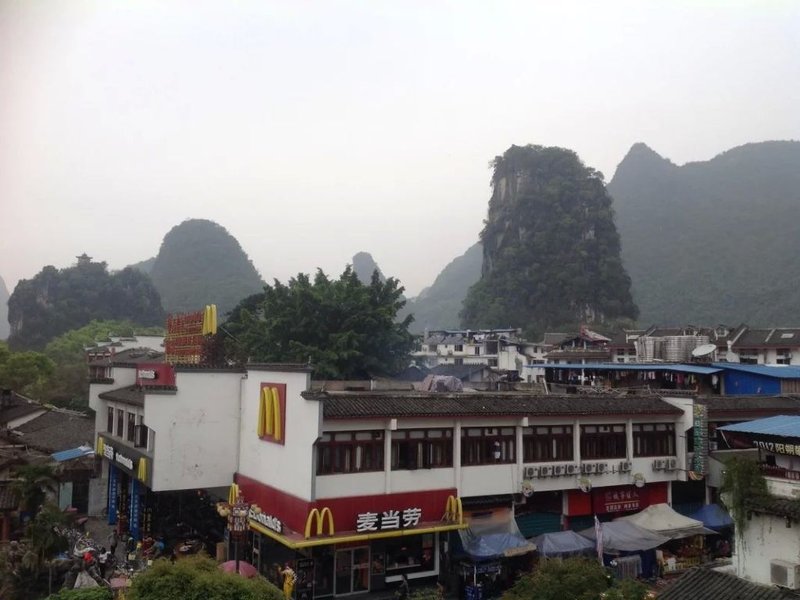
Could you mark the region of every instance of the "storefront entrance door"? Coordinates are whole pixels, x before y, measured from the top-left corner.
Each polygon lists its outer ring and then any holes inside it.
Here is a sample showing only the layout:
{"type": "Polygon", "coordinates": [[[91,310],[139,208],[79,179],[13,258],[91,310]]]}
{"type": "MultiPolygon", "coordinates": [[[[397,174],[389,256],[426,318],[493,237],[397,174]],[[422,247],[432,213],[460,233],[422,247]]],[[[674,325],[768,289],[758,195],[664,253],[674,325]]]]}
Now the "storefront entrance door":
{"type": "Polygon", "coordinates": [[[370,547],[352,548],[336,550],[336,565],[335,596],[370,591],[370,547]]]}

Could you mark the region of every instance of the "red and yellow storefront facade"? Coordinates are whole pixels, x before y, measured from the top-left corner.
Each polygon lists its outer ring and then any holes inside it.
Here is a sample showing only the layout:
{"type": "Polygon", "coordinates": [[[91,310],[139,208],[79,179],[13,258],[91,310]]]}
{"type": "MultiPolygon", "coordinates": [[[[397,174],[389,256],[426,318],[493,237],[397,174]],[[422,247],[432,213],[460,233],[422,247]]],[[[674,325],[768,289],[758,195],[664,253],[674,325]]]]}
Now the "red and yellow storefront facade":
{"type": "Polygon", "coordinates": [[[250,521],[251,537],[250,558],[262,574],[277,581],[276,566],[291,561],[298,575],[296,598],[306,598],[346,595],[380,590],[399,581],[404,573],[411,579],[437,576],[440,572],[447,533],[466,527],[460,502],[454,489],[446,489],[382,495],[303,500],[237,473],[235,480],[247,501],[260,507],[260,515],[251,510],[250,521]]]}
{"type": "Polygon", "coordinates": [[[564,516],[567,528],[571,519],[580,519],[597,516],[602,520],[610,520],[617,517],[641,511],[651,505],[668,502],[670,481],[645,484],[641,487],[630,485],[611,486],[594,488],[586,492],[577,489],[565,490],[566,499],[564,516]]]}

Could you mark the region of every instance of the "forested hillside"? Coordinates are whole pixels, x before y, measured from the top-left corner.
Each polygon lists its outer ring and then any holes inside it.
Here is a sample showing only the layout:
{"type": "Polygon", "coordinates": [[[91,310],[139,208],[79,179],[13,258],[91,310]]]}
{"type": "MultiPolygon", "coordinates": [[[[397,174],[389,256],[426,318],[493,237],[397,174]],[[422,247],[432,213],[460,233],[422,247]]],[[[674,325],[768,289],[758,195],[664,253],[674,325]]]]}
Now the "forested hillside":
{"type": "Polygon", "coordinates": [[[14,350],[42,350],[49,341],[67,331],[81,327],[95,320],[113,320],[128,321],[144,326],[163,325],[165,318],[158,293],[148,277],[130,267],[113,274],[109,273],[105,262],[91,262],[85,260],[72,267],[59,270],[52,266],[47,266],[32,279],[20,281],[9,299],[9,319],[11,330],[9,345],[14,350]]]}
{"type": "Polygon", "coordinates": [[[483,254],[481,243],[476,243],[462,255],[452,260],[439,274],[432,285],[422,290],[418,296],[408,301],[406,306],[400,311],[401,317],[411,313],[415,318],[410,327],[411,333],[422,333],[425,328],[434,329],[459,328],[459,315],[468,289],[480,279],[483,254]]]}
{"type": "Polygon", "coordinates": [[[637,317],[637,310],[630,293],[630,279],[622,266],[619,239],[613,218],[612,201],[604,186],[601,174],[583,164],[575,153],[567,149],[529,145],[524,147],[513,146],[494,160],[493,186],[486,223],[481,235],[483,259],[481,280],[469,289],[462,313],[462,325],[471,328],[502,327],[521,327],[533,338],[548,329],[582,323],[603,324],[637,317]]]}
{"type": "Polygon", "coordinates": [[[634,145],[619,166],[607,188],[614,199],[624,264],[632,279],[634,298],[640,309],[641,323],[738,323],[744,321],[753,325],[790,325],[799,323],[800,281],[800,173],[800,142],[783,141],[749,144],[729,150],[708,161],[676,166],[643,144],[634,145]]]}
{"type": "Polygon", "coordinates": [[[3,279],[0,276],[0,340],[5,340],[8,336],[10,330],[8,320],[8,306],[9,292],[3,279]]]}
{"type": "Polygon", "coordinates": [[[206,304],[216,303],[221,317],[245,298],[262,290],[264,284],[260,276],[237,240],[223,227],[211,221],[199,219],[186,220],[168,232],[154,261],[150,275],[161,296],[166,312],[183,312],[197,309],[206,304]]]}

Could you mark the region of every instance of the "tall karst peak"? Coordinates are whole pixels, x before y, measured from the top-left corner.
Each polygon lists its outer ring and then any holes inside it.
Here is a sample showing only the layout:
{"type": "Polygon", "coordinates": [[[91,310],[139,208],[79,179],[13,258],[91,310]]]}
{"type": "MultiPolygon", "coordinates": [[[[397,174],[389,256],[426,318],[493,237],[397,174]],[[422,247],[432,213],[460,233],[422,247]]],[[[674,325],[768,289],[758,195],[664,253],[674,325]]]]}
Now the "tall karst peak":
{"type": "Polygon", "coordinates": [[[259,274],[237,240],[223,227],[215,222],[203,219],[189,219],[174,227],[166,234],[151,270],[151,277],[160,295],[165,309],[169,312],[183,312],[196,309],[206,304],[216,303],[220,315],[224,314],[245,298],[262,290],[264,284],[259,274]]]}
{"type": "Polygon", "coordinates": [[[372,278],[373,273],[377,270],[381,281],[385,281],[386,278],[370,253],[361,251],[356,253],[352,259],[352,264],[353,270],[360,281],[364,284],[369,284],[372,278]]]}
{"type": "Polygon", "coordinates": [[[4,340],[8,337],[10,329],[8,321],[8,308],[9,292],[3,279],[0,276],[0,340],[4,340]]]}
{"type": "Polygon", "coordinates": [[[471,328],[500,327],[523,327],[532,335],[538,335],[548,328],[585,323],[601,323],[636,318],[637,310],[630,295],[630,280],[621,264],[619,239],[613,219],[612,200],[606,192],[600,172],[584,165],[575,152],[562,148],[529,145],[523,147],[513,146],[493,161],[492,193],[486,223],[481,235],[483,262],[481,280],[470,289],[462,313],[462,325],[471,328]]]}

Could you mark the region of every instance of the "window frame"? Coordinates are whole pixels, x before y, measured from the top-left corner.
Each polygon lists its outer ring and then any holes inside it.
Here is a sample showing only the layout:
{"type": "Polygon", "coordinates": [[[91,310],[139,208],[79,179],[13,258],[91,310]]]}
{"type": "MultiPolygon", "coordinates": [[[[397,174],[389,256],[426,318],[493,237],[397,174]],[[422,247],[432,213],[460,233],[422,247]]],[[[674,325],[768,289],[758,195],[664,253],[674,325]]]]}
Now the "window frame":
{"type": "Polygon", "coordinates": [[[676,456],[676,432],[674,423],[635,423],[632,425],[633,435],[633,457],[639,457],[676,456]]]}
{"type": "Polygon", "coordinates": [[[359,430],[357,431],[337,431],[325,432],[315,444],[316,460],[316,475],[346,474],[383,471],[385,462],[384,449],[384,432],[380,430],[359,430]]]}
{"type": "Polygon", "coordinates": [[[112,406],[107,406],[107,432],[112,435],[114,434],[115,416],[115,408],[112,406]]]}
{"type": "Polygon", "coordinates": [[[574,428],[572,424],[557,424],[553,425],[536,425],[523,428],[523,463],[551,462],[568,462],[574,460],[574,428]],[[552,431],[556,428],[565,430],[560,433],[552,431]]]}
{"type": "Polygon", "coordinates": [[[627,436],[625,423],[612,423],[610,424],[582,424],[580,430],[580,452],[581,460],[596,460],[623,459],[627,458],[627,436]]]}
{"type": "Polygon", "coordinates": [[[516,444],[516,426],[503,426],[501,427],[462,427],[461,432],[461,466],[473,466],[503,464],[512,464],[516,462],[517,451],[516,444]],[[500,458],[495,460],[494,455],[495,450],[500,450],[500,458]]]}
{"type": "Polygon", "coordinates": [[[453,468],[454,442],[452,428],[415,428],[392,431],[391,436],[391,452],[390,463],[392,471],[439,468],[453,468]]]}
{"type": "Polygon", "coordinates": [[[116,424],[117,428],[115,434],[117,437],[124,438],[125,415],[125,411],[121,408],[116,408],[116,424]]]}

